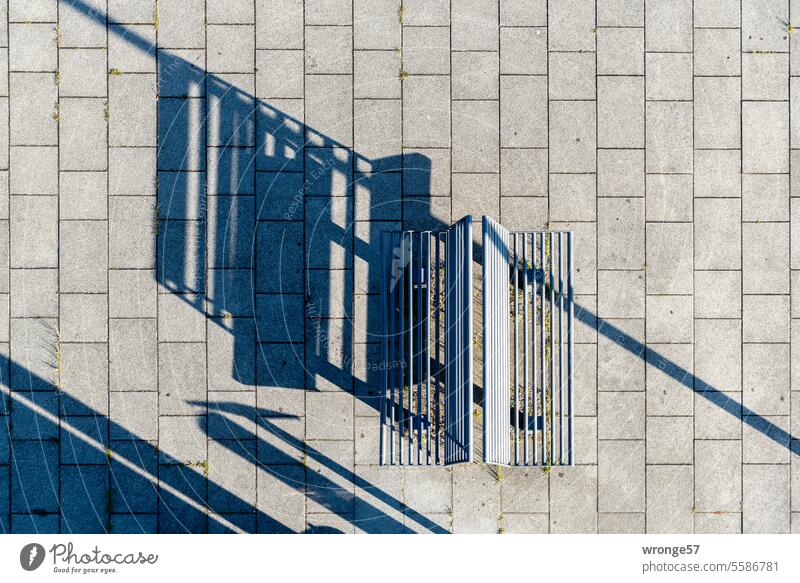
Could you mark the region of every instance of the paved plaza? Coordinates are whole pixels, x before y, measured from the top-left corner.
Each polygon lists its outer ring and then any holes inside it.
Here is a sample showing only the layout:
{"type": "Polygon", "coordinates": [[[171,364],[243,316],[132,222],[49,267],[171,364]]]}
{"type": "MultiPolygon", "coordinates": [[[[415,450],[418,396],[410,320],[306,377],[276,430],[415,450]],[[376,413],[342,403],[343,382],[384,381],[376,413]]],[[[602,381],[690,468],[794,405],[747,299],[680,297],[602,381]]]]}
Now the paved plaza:
{"type": "MultiPolygon", "coordinates": [[[[799,0],[0,0],[0,532],[719,533],[800,533],[800,201],[800,22],[799,0]],[[492,216],[510,229],[572,230],[575,238],[575,467],[501,468],[475,463],[446,467],[379,466],[381,367],[380,239],[387,229],[443,229],[469,214],[492,216]]],[[[476,461],[481,458],[481,379],[475,378],[476,461]]],[[[475,238],[476,283],[480,276],[480,242],[475,238]]]]}

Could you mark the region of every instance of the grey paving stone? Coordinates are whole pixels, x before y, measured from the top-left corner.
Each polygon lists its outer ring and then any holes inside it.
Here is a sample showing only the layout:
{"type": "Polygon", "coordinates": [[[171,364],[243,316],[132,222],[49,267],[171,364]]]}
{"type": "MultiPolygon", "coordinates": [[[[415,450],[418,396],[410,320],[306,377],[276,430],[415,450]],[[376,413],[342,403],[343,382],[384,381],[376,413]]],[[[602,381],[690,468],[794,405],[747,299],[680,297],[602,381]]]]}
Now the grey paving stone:
{"type": "Polygon", "coordinates": [[[672,417],[647,417],[647,464],[693,464],[693,417],[672,417]]]}
{"type": "Polygon", "coordinates": [[[502,495],[502,511],[505,518],[510,513],[516,514],[521,513],[529,514],[538,513],[547,513],[549,505],[549,475],[539,468],[504,468],[501,481],[502,495]]]}
{"type": "MultiPolygon", "coordinates": [[[[154,392],[140,392],[120,393],[116,392],[109,395],[111,426],[110,436],[112,440],[148,440],[155,441],[158,437],[158,394],[154,392]]],[[[114,448],[118,447],[115,443],[114,448]]]]}
{"type": "Polygon", "coordinates": [[[105,103],[102,99],[72,98],[65,98],[60,100],[58,115],[59,138],[61,145],[59,158],[60,170],[102,171],[107,169],[107,145],[106,141],[107,131],[105,116],[105,103]]]}
{"type": "Polygon", "coordinates": [[[789,467],[785,465],[756,465],[744,464],[742,470],[743,489],[742,496],[742,533],[790,533],[790,508],[789,467]]]}
{"type": "Polygon", "coordinates": [[[740,81],[735,78],[714,78],[696,77],[694,91],[694,143],[696,148],[735,148],[740,147],[742,138],[737,120],[742,114],[740,100],[740,81]]]}
{"type": "Polygon", "coordinates": [[[742,486],[741,461],[741,446],[739,441],[695,441],[695,512],[741,512],[742,486]]]}
{"type": "Polygon", "coordinates": [[[457,50],[497,50],[498,44],[498,30],[499,8],[497,3],[489,0],[455,0],[451,5],[451,29],[452,49],[457,50]]]}
{"type": "Polygon", "coordinates": [[[599,323],[598,358],[598,391],[643,391],[645,387],[645,365],[642,357],[644,353],[644,321],[639,319],[614,320],[606,319],[599,323]]]}
{"type": "MultiPolygon", "coordinates": [[[[453,184],[452,207],[454,218],[458,219],[469,214],[488,215],[497,216],[499,210],[502,214],[502,209],[498,209],[500,200],[498,178],[496,174],[458,174],[453,176],[453,184]]],[[[522,220],[528,222],[527,218],[522,220]]]]}
{"type": "Polygon", "coordinates": [[[597,0],[597,22],[598,26],[643,26],[644,22],[644,0],[638,0],[628,1],[624,0],[597,0]]]}
{"type": "Polygon", "coordinates": [[[60,256],[60,283],[59,292],[64,293],[76,293],[80,292],[99,293],[108,292],[107,257],[108,248],[107,243],[107,223],[100,221],[66,221],[61,224],[59,252],[60,256]]]}
{"type": "Polygon", "coordinates": [[[500,74],[547,74],[547,28],[529,28],[500,28],[500,74]]]}
{"type": "Polygon", "coordinates": [[[352,72],[352,43],[353,39],[351,30],[347,27],[337,26],[313,26],[306,29],[305,70],[307,74],[321,74],[330,73],[347,74],[352,72]]]}
{"type": "Polygon", "coordinates": [[[259,532],[302,532],[305,527],[305,503],[303,491],[305,481],[304,468],[286,466],[284,467],[257,468],[257,509],[264,515],[259,516],[259,532]]]}
{"type": "Polygon", "coordinates": [[[61,339],[66,342],[107,342],[108,334],[107,317],[108,319],[107,300],[105,295],[94,294],[90,295],[72,294],[60,294],[60,323],[61,339]]]}
{"type": "Polygon", "coordinates": [[[598,515],[598,528],[597,532],[600,534],[641,534],[645,533],[645,513],[616,513],[600,512],[598,515]]]}
{"type": "Polygon", "coordinates": [[[696,176],[663,174],[659,175],[647,175],[646,180],[646,221],[682,221],[691,222],[693,218],[693,177],[696,182],[696,176]]]}
{"type": "Polygon", "coordinates": [[[156,146],[156,75],[147,74],[141,75],[122,75],[109,77],[108,123],[109,129],[109,146],[156,146]]]}
{"type": "Polygon", "coordinates": [[[15,361],[20,367],[11,370],[9,378],[10,388],[38,391],[51,391],[55,385],[56,378],[51,351],[54,341],[54,331],[57,325],[56,321],[52,319],[12,319],[10,325],[10,338],[15,347],[15,361]]]}
{"type": "Polygon", "coordinates": [[[548,19],[547,23],[549,28],[548,37],[550,51],[595,51],[595,11],[588,3],[577,0],[571,0],[552,5],[548,4],[548,19]]]}
{"type": "Polygon", "coordinates": [[[692,172],[692,148],[693,108],[691,103],[683,102],[653,102],[648,104],[646,116],[646,163],[647,171],[657,173],[692,172]]]}
{"type": "Polygon", "coordinates": [[[575,398],[575,411],[576,415],[596,415],[597,409],[597,347],[593,344],[576,344],[574,347],[574,374],[576,382],[580,382],[580,386],[586,389],[576,393],[575,398]]]}
{"type": "Polygon", "coordinates": [[[179,0],[161,0],[158,4],[158,15],[159,19],[158,32],[158,41],[159,47],[167,48],[171,47],[178,48],[205,48],[205,11],[203,2],[196,0],[183,1],[179,0]]]}
{"type": "Polygon", "coordinates": [[[691,296],[666,295],[664,296],[648,296],[646,301],[647,309],[647,342],[693,342],[693,306],[691,296]]]}
{"type": "Polygon", "coordinates": [[[157,337],[155,320],[145,319],[131,319],[117,320],[110,320],[110,333],[109,346],[111,358],[110,363],[110,391],[157,391],[157,337]]]}
{"type": "Polygon", "coordinates": [[[452,168],[454,172],[497,172],[499,168],[498,102],[494,101],[458,101],[452,104],[452,168]]]}
{"type": "Polygon", "coordinates": [[[692,55],[688,53],[646,53],[646,99],[651,100],[691,100],[693,96],[693,66],[692,55]]]}
{"type": "Polygon", "coordinates": [[[8,17],[10,22],[55,22],[57,19],[57,0],[32,0],[27,2],[20,0],[11,0],[7,3],[8,17]]]}
{"type": "Polygon", "coordinates": [[[599,299],[598,314],[601,318],[644,318],[645,312],[645,300],[644,273],[640,271],[614,271],[600,270],[598,274],[598,295],[599,299]]]}
{"type": "Polygon", "coordinates": [[[648,349],[646,375],[646,410],[648,415],[662,416],[673,415],[693,415],[693,396],[694,380],[692,376],[693,368],[693,346],[689,344],[651,344],[648,349]]]}
{"type": "Polygon", "coordinates": [[[602,149],[597,151],[597,179],[598,197],[644,197],[645,190],[644,151],[632,149],[602,149]]]}
{"type": "Polygon", "coordinates": [[[597,447],[597,473],[599,482],[598,491],[597,509],[601,512],[645,512],[645,478],[644,441],[599,441],[597,447]]]}
{"type": "Polygon", "coordinates": [[[154,18],[155,0],[146,0],[136,3],[131,3],[124,0],[110,0],[108,3],[108,20],[118,23],[152,23],[154,18]]]}
{"type": "Polygon", "coordinates": [[[210,440],[208,446],[209,508],[214,512],[250,512],[256,501],[256,465],[252,463],[255,458],[255,441],[245,440],[210,440]]]}
{"type": "Polygon", "coordinates": [[[106,505],[109,489],[109,479],[107,469],[102,467],[80,466],[78,467],[62,467],[61,474],[60,494],[62,503],[61,510],[61,533],[106,533],[109,526],[108,510],[106,505]]]}
{"type": "Polygon", "coordinates": [[[777,17],[781,23],[788,22],[788,4],[780,0],[769,0],[765,2],[758,2],[754,0],[742,0],[742,50],[747,51],[788,51],[788,34],[784,26],[775,26],[773,22],[777,17]]]}
{"type": "Polygon", "coordinates": [[[357,469],[357,484],[354,516],[353,521],[357,533],[398,533],[409,532],[404,525],[404,510],[402,502],[403,481],[402,476],[403,468],[362,467],[357,469]]]}
{"type": "Polygon", "coordinates": [[[645,123],[644,100],[644,79],[640,77],[613,77],[598,77],[598,145],[602,147],[625,148],[640,148],[644,146],[644,129],[645,123]]]}
{"type": "Polygon", "coordinates": [[[790,387],[789,354],[789,346],[785,344],[744,344],[742,349],[743,353],[743,405],[759,415],[787,415],[790,411],[789,391],[790,387]]]}
{"type": "Polygon", "coordinates": [[[458,533],[498,533],[498,520],[501,514],[500,501],[500,484],[492,473],[486,467],[471,465],[454,467],[453,476],[453,532],[458,533]]]}
{"type": "Polygon", "coordinates": [[[123,25],[109,24],[108,43],[108,61],[109,69],[116,69],[123,72],[154,73],[156,69],[155,39],[156,35],[155,27],[151,24],[134,25],[128,24],[123,25]],[[134,37],[135,42],[131,42],[128,37],[134,37]]]}
{"type": "Polygon", "coordinates": [[[691,464],[686,466],[647,466],[647,532],[667,534],[688,533],[694,532],[693,495],[694,482],[691,464]]]}
{"type": "MultiPolygon", "coordinates": [[[[353,27],[354,45],[356,49],[398,49],[401,45],[401,24],[399,16],[400,1],[396,0],[357,0],[353,6],[353,27]]],[[[413,7],[409,7],[409,13],[414,12],[413,7]]]]}
{"type": "Polygon", "coordinates": [[[197,414],[205,406],[206,392],[206,350],[204,345],[200,343],[160,343],[158,349],[158,381],[160,413],[168,415],[188,415],[197,414]]]}
{"type": "Polygon", "coordinates": [[[596,177],[592,174],[553,174],[550,179],[550,219],[560,221],[596,221],[595,198],[596,177]]]}
{"type": "Polygon", "coordinates": [[[115,197],[109,200],[109,265],[110,269],[121,268],[152,268],[154,264],[155,250],[155,237],[154,228],[155,202],[154,197],[115,197]]]}
{"type": "Polygon", "coordinates": [[[590,100],[595,99],[596,94],[595,85],[595,56],[590,53],[561,53],[555,52],[549,54],[549,95],[551,99],[583,99],[590,100]]]}
{"type": "Polygon", "coordinates": [[[71,398],[62,400],[61,406],[64,413],[78,415],[97,414],[108,415],[109,363],[109,349],[106,344],[92,343],[64,343],[60,345],[61,357],[61,363],[59,372],[60,386],[61,390],[71,398]]]}
{"type": "Polygon", "coordinates": [[[550,532],[555,533],[573,532],[593,533],[597,531],[597,495],[598,473],[597,466],[580,466],[566,471],[557,471],[552,473],[551,482],[550,523],[550,532]]]}
{"type": "Polygon", "coordinates": [[[695,534],[736,534],[741,533],[741,513],[702,513],[696,512],[694,518],[694,529],[695,534]]]}
{"type": "Polygon", "coordinates": [[[307,486],[307,512],[312,513],[326,512],[335,513],[340,516],[352,514],[354,510],[355,484],[353,473],[353,441],[317,441],[307,443],[308,461],[306,474],[307,486]]]}
{"type": "Polygon", "coordinates": [[[410,147],[448,147],[450,143],[450,121],[449,82],[446,78],[438,77],[416,77],[412,76],[404,82],[403,119],[403,145],[410,147]]]}
{"type": "Polygon", "coordinates": [[[94,47],[101,48],[106,46],[107,34],[104,26],[106,19],[106,4],[100,0],[87,0],[82,7],[68,2],[60,2],[58,15],[60,38],[59,46],[64,47],[94,47]]]}
{"type": "Polygon", "coordinates": [[[735,271],[695,271],[694,276],[695,296],[695,316],[702,318],[736,318],[741,317],[741,272],[735,271]]]}
{"type": "MultiPolygon", "coordinates": [[[[256,77],[257,97],[299,98],[303,96],[303,78],[304,56],[302,51],[294,50],[257,50],[256,55],[256,77]]],[[[358,56],[355,61],[358,65],[358,56]]],[[[359,96],[357,91],[355,96],[359,96]]]]}
{"type": "Polygon", "coordinates": [[[500,197],[500,215],[505,218],[503,223],[509,225],[509,228],[517,230],[534,229],[546,229],[547,206],[547,200],[539,197],[500,197]]]}
{"type": "Polygon", "coordinates": [[[307,394],[306,409],[307,439],[353,439],[353,417],[352,396],[342,393],[323,393],[313,392],[307,394]]]}
{"type": "Polygon", "coordinates": [[[741,193],[741,150],[695,150],[694,193],[697,198],[727,197],[739,197],[741,193]]]}
{"type": "Polygon", "coordinates": [[[789,223],[745,223],[742,228],[743,293],[789,293],[789,223]]]}
{"type": "Polygon", "coordinates": [[[694,268],[710,270],[719,269],[741,269],[742,227],[740,222],[741,212],[741,204],[739,200],[733,199],[696,199],[694,213],[695,217],[694,226],[695,239],[694,244],[694,268]]]}
{"type": "Polygon", "coordinates": [[[765,463],[788,464],[791,456],[790,417],[784,416],[748,416],[743,417],[742,435],[743,453],[743,464],[756,463],[761,464],[765,463]]]}
{"type": "Polygon", "coordinates": [[[404,10],[404,15],[403,24],[411,26],[446,26],[450,24],[450,3],[446,0],[410,0],[403,2],[404,10]]]}
{"type": "Polygon", "coordinates": [[[45,71],[52,72],[56,70],[58,58],[56,25],[51,23],[11,23],[9,27],[9,65],[11,71],[26,71],[30,72],[45,71]]]}
{"type": "Polygon", "coordinates": [[[116,270],[109,271],[109,315],[113,318],[136,318],[140,317],[147,318],[156,316],[156,287],[155,272],[148,270],[116,270]]]}
{"type": "Polygon", "coordinates": [[[507,149],[503,148],[500,154],[500,171],[503,178],[501,182],[501,196],[545,196],[547,192],[547,182],[548,178],[547,167],[547,149],[507,149]]]}
{"type": "Polygon", "coordinates": [[[502,520],[502,532],[512,534],[518,533],[521,534],[547,534],[549,531],[549,515],[542,513],[537,514],[504,514],[502,520]]]}
{"type": "Polygon", "coordinates": [[[11,267],[56,267],[58,262],[57,253],[57,197],[14,196],[11,203],[10,260],[11,267]]]}
{"type": "MultiPolygon", "coordinates": [[[[348,75],[310,75],[305,78],[306,88],[306,121],[314,130],[345,146],[352,145],[352,77],[348,75]]],[[[320,145],[319,140],[312,138],[311,142],[315,145],[320,145]]]]}
{"type": "MultiPolygon", "coordinates": [[[[401,60],[399,52],[377,50],[373,51],[359,50],[354,52],[354,98],[399,98],[401,93],[401,85],[399,74],[401,60]]],[[[290,87],[289,81],[295,78],[287,73],[283,77],[285,86],[290,87]]],[[[259,82],[259,92],[261,92],[261,82],[259,82]]],[[[261,71],[261,67],[257,68],[261,71]]]]}
{"type": "Polygon", "coordinates": [[[774,54],[742,53],[742,99],[751,100],[789,100],[789,88],[785,81],[789,74],[789,54],[774,54]]]}
{"type": "Polygon", "coordinates": [[[742,175],[742,220],[758,222],[767,221],[785,221],[790,219],[789,204],[789,180],[787,175],[742,175]]]}
{"type": "Polygon", "coordinates": [[[695,26],[700,27],[740,27],[740,0],[698,0],[694,5],[694,16],[695,26]]]}
{"type": "Polygon", "coordinates": [[[598,267],[605,269],[640,269],[644,267],[645,259],[643,251],[645,235],[644,228],[644,201],[640,199],[619,199],[606,198],[598,200],[598,267]]]}
{"type": "MultiPolygon", "coordinates": [[[[182,417],[176,416],[161,416],[159,420],[159,462],[163,464],[172,465],[178,464],[190,466],[199,462],[207,462],[207,446],[205,432],[206,421],[205,417],[187,416],[182,417]]],[[[168,478],[161,481],[168,483],[173,482],[168,478]]],[[[183,471],[194,472],[194,468],[189,468],[183,471]]]]}
{"type": "Polygon", "coordinates": [[[788,343],[790,339],[790,313],[789,296],[783,295],[746,295],[742,297],[743,303],[743,342],[779,342],[788,343]]]}
{"type": "Polygon", "coordinates": [[[156,173],[156,148],[127,148],[111,147],[109,151],[108,187],[110,195],[130,195],[151,196],[155,195],[156,173]]]}
{"type": "Polygon", "coordinates": [[[252,319],[237,318],[230,324],[222,327],[218,321],[208,321],[208,330],[207,348],[209,364],[208,386],[210,390],[229,391],[251,390],[256,384],[256,365],[255,324],[252,319]]]}
{"type": "MultiPolygon", "coordinates": [[[[396,168],[394,160],[401,153],[402,131],[402,105],[400,100],[365,100],[357,100],[354,105],[354,145],[362,155],[373,160],[388,160],[387,164],[396,168]]],[[[381,162],[364,161],[358,160],[356,164],[356,170],[368,171],[373,170],[379,171],[383,169],[381,162]]],[[[379,189],[377,185],[373,186],[361,183],[366,188],[379,189]]],[[[371,217],[367,215],[360,217],[364,219],[371,217]]],[[[495,130],[495,143],[498,137],[495,130]]]]}
{"type": "Polygon", "coordinates": [[[789,115],[788,104],[784,102],[743,102],[741,112],[742,118],[742,172],[778,173],[788,172],[789,162],[789,126],[788,121],[789,115]]]}
{"type": "Polygon", "coordinates": [[[10,119],[10,139],[12,145],[56,145],[58,141],[58,125],[56,119],[58,96],[58,88],[51,73],[11,73],[9,80],[9,92],[12,105],[10,119]]]}
{"type": "MultiPolygon", "coordinates": [[[[596,169],[596,146],[603,137],[604,127],[600,124],[595,124],[597,109],[594,103],[583,101],[568,102],[564,101],[551,101],[549,109],[550,172],[590,172],[596,169]]],[[[614,115],[609,112],[603,111],[603,115],[614,115]]]]}
{"type": "Polygon", "coordinates": [[[501,91],[500,108],[501,113],[500,128],[501,147],[547,147],[547,108],[545,107],[547,91],[547,83],[545,78],[538,76],[502,76],[500,82],[501,91]]]}
{"type": "Polygon", "coordinates": [[[419,27],[405,26],[403,30],[403,49],[402,56],[403,68],[409,75],[422,74],[450,74],[450,32],[447,28],[435,27],[419,27]]]}
{"type": "Polygon", "coordinates": [[[647,16],[645,24],[646,51],[679,52],[692,52],[692,25],[692,2],[688,0],[678,0],[670,2],[660,2],[656,0],[645,0],[645,8],[647,16]]]}
{"type": "Polygon", "coordinates": [[[59,189],[60,193],[60,215],[62,219],[107,219],[107,172],[65,172],[60,175],[59,189]]]}
{"type": "Polygon", "coordinates": [[[735,29],[699,29],[695,31],[694,70],[696,75],[713,76],[719,76],[730,75],[737,76],[741,74],[740,31],[735,29]]]}
{"type": "Polygon", "coordinates": [[[11,194],[29,194],[33,195],[58,193],[58,152],[56,147],[11,147],[10,158],[11,164],[17,171],[11,174],[9,187],[11,194]]]}
{"type": "Polygon", "coordinates": [[[255,18],[254,3],[243,0],[237,0],[225,2],[221,0],[213,0],[207,4],[207,18],[210,23],[223,23],[230,24],[234,23],[245,24],[252,24],[255,18]]]}
{"type": "Polygon", "coordinates": [[[688,244],[692,239],[692,227],[690,223],[668,223],[654,224],[646,225],[647,247],[647,291],[651,294],[691,294],[693,290],[692,265],[692,251],[688,244]],[[678,255],[674,256],[677,249],[678,255]]]}
{"type": "Polygon", "coordinates": [[[644,30],[640,28],[599,28],[596,33],[597,41],[597,75],[643,75],[645,71],[644,48],[644,30]]]}
{"type": "Polygon", "coordinates": [[[499,62],[495,53],[479,51],[469,52],[453,52],[450,56],[453,99],[497,99],[499,91],[498,76],[499,62]]]}
{"type": "Polygon", "coordinates": [[[10,276],[10,315],[14,317],[58,317],[58,271],[54,269],[11,269],[10,276]]]}
{"type": "Polygon", "coordinates": [[[598,393],[598,429],[597,438],[602,440],[607,439],[645,439],[645,394],[641,392],[604,392],[598,393]]]}

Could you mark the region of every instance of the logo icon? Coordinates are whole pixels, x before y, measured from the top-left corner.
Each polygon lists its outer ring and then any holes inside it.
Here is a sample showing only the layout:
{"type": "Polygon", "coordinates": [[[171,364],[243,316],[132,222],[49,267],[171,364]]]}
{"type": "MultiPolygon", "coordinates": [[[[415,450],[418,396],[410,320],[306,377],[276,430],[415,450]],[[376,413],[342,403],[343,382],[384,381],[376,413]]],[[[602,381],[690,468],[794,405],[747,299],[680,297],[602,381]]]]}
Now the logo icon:
{"type": "Polygon", "coordinates": [[[23,569],[27,571],[33,571],[40,567],[44,560],[46,555],[44,547],[37,543],[29,543],[23,547],[20,553],[20,563],[23,569]]]}

